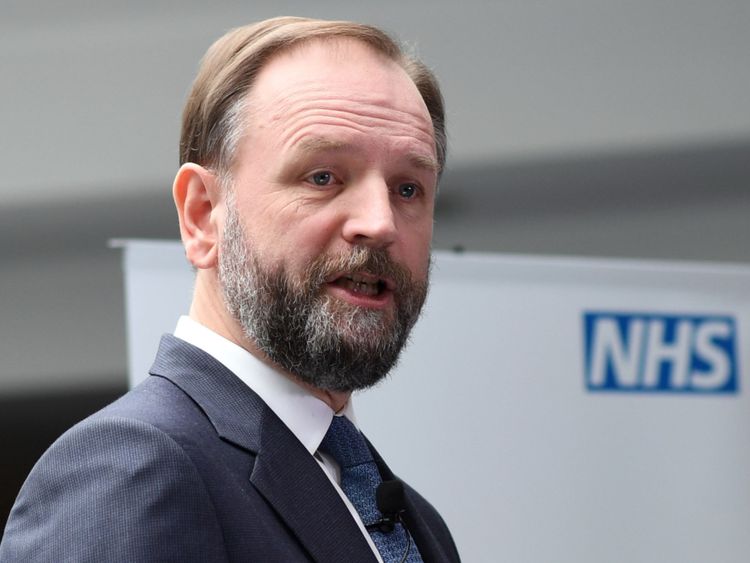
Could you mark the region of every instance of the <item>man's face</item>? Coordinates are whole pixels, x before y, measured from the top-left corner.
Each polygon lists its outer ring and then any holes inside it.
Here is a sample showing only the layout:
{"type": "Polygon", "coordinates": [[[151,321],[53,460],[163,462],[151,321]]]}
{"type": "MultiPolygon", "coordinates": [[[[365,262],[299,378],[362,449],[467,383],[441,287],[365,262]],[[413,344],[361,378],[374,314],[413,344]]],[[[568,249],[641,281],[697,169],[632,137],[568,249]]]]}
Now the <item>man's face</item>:
{"type": "Polygon", "coordinates": [[[437,170],[431,120],[417,89],[402,69],[356,41],[314,42],[275,58],[261,72],[251,93],[246,133],[238,147],[226,209],[220,259],[220,277],[228,307],[252,342],[283,368],[318,388],[340,391],[368,387],[384,376],[395,362],[422,305],[426,292],[437,170]]]}

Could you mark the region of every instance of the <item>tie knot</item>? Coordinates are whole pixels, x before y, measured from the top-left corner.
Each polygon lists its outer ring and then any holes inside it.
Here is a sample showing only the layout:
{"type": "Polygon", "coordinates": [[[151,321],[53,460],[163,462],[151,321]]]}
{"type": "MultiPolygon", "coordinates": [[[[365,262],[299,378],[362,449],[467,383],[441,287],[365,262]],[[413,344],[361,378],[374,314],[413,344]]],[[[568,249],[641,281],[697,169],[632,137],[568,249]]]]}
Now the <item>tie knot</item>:
{"type": "Polygon", "coordinates": [[[334,416],[330,426],[321,444],[319,449],[333,457],[342,468],[348,468],[373,461],[372,455],[364,438],[351,421],[344,416],[334,416]]]}

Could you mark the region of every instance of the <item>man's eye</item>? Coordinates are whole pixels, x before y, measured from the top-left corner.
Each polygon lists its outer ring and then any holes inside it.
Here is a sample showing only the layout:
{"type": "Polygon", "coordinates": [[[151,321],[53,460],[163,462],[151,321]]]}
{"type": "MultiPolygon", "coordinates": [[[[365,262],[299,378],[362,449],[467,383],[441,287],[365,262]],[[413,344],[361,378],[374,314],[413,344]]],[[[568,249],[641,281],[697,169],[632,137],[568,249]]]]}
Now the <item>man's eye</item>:
{"type": "Polygon", "coordinates": [[[332,183],[333,179],[332,173],[328,171],[321,171],[313,174],[309,177],[310,181],[314,184],[320,186],[326,186],[332,183]]]}
{"type": "Polygon", "coordinates": [[[398,190],[398,195],[406,199],[411,199],[417,194],[418,190],[417,185],[408,183],[399,185],[398,190]]]}

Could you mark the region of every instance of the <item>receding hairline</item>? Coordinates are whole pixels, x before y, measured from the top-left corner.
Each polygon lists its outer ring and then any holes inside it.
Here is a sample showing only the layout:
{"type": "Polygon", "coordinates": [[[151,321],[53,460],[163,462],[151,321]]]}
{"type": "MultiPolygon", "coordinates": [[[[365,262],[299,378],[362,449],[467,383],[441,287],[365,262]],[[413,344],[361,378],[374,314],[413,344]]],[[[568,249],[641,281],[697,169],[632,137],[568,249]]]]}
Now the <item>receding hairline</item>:
{"type": "MultiPolygon", "coordinates": [[[[324,45],[327,51],[329,47],[334,51],[339,51],[344,58],[353,59],[345,50],[347,44],[357,45],[362,47],[382,63],[402,73],[405,80],[404,84],[408,84],[412,87],[415,97],[420,103],[429,126],[429,132],[435,142],[435,128],[427,105],[418,87],[404,65],[401,56],[394,57],[375,48],[370,44],[355,37],[341,36],[323,36],[307,38],[292,45],[281,48],[266,59],[249,86],[239,100],[242,105],[242,112],[244,120],[248,120],[264,110],[262,106],[256,104],[252,97],[263,87],[263,76],[267,73],[272,73],[275,65],[287,57],[294,57],[301,54],[307,49],[313,48],[317,45],[324,45]]],[[[326,141],[320,138],[321,142],[329,143],[334,141],[326,141]]],[[[437,145],[433,148],[437,153],[437,145]]]]}
{"type": "Polygon", "coordinates": [[[399,52],[391,54],[358,37],[335,35],[331,36],[315,36],[302,38],[290,44],[282,46],[265,58],[255,74],[252,81],[240,98],[247,100],[257,88],[263,75],[280,60],[289,57],[294,57],[301,54],[306,50],[322,45],[333,52],[341,54],[343,58],[352,58],[346,52],[346,45],[356,45],[362,47],[367,51],[385,64],[390,65],[404,73],[404,77],[414,86],[415,92],[421,99],[425,107],[429,111],[419,89],[407,70],[408,60],[404,53],[399,52]]]}
{"type": "Polygon", "coordinates": [[[317,42],[340,44],[349,41],[362,45],[375,55],[398,66],[416,87],[426,107],[430,118],[437,159],[441,172],[445,162],[446,144],[444,104],[436,78],[426,65],[388,33],[373,26],[353,22],[317,20],[293,17],[280,17],[232,29],[213,43],[204,56],[183,112],[183,124],[180,142],[180,163],[193,162],[213,168],[216,172],[228,172],[234,158],[239,125],[245,125],[246,109],[252,111],[252,103],[248,103],[248,98],[253,90],[258,76],[274,59],[317,42]]]}

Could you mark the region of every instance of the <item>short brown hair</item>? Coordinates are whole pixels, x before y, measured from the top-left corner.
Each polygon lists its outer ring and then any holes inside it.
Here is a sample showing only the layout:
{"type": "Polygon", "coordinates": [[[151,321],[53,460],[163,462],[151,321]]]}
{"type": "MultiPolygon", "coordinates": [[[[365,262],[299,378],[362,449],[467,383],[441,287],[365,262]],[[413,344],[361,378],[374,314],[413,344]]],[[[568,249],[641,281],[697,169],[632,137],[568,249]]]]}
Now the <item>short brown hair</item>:
{"type": "Polygon", "coordinates": [[[209,49],[203,59],[183,112],[180,145],[180,163],[193,162],[211,168],[226,177],[231,169],[237,144],[243,132],[244,102],[259,72],[274,54],[313,39],[350,38],[363,42],[398,63],[409,75],[423,98],[432,120],[438,163],[441,171],[444,166],[447,148],[443,99],[435,76],[421,61],[405,53],[391,37],[375,27],[351,22],[318,20],[294,17],[279,17],[233,29],[215,42],[209,49]]]}

